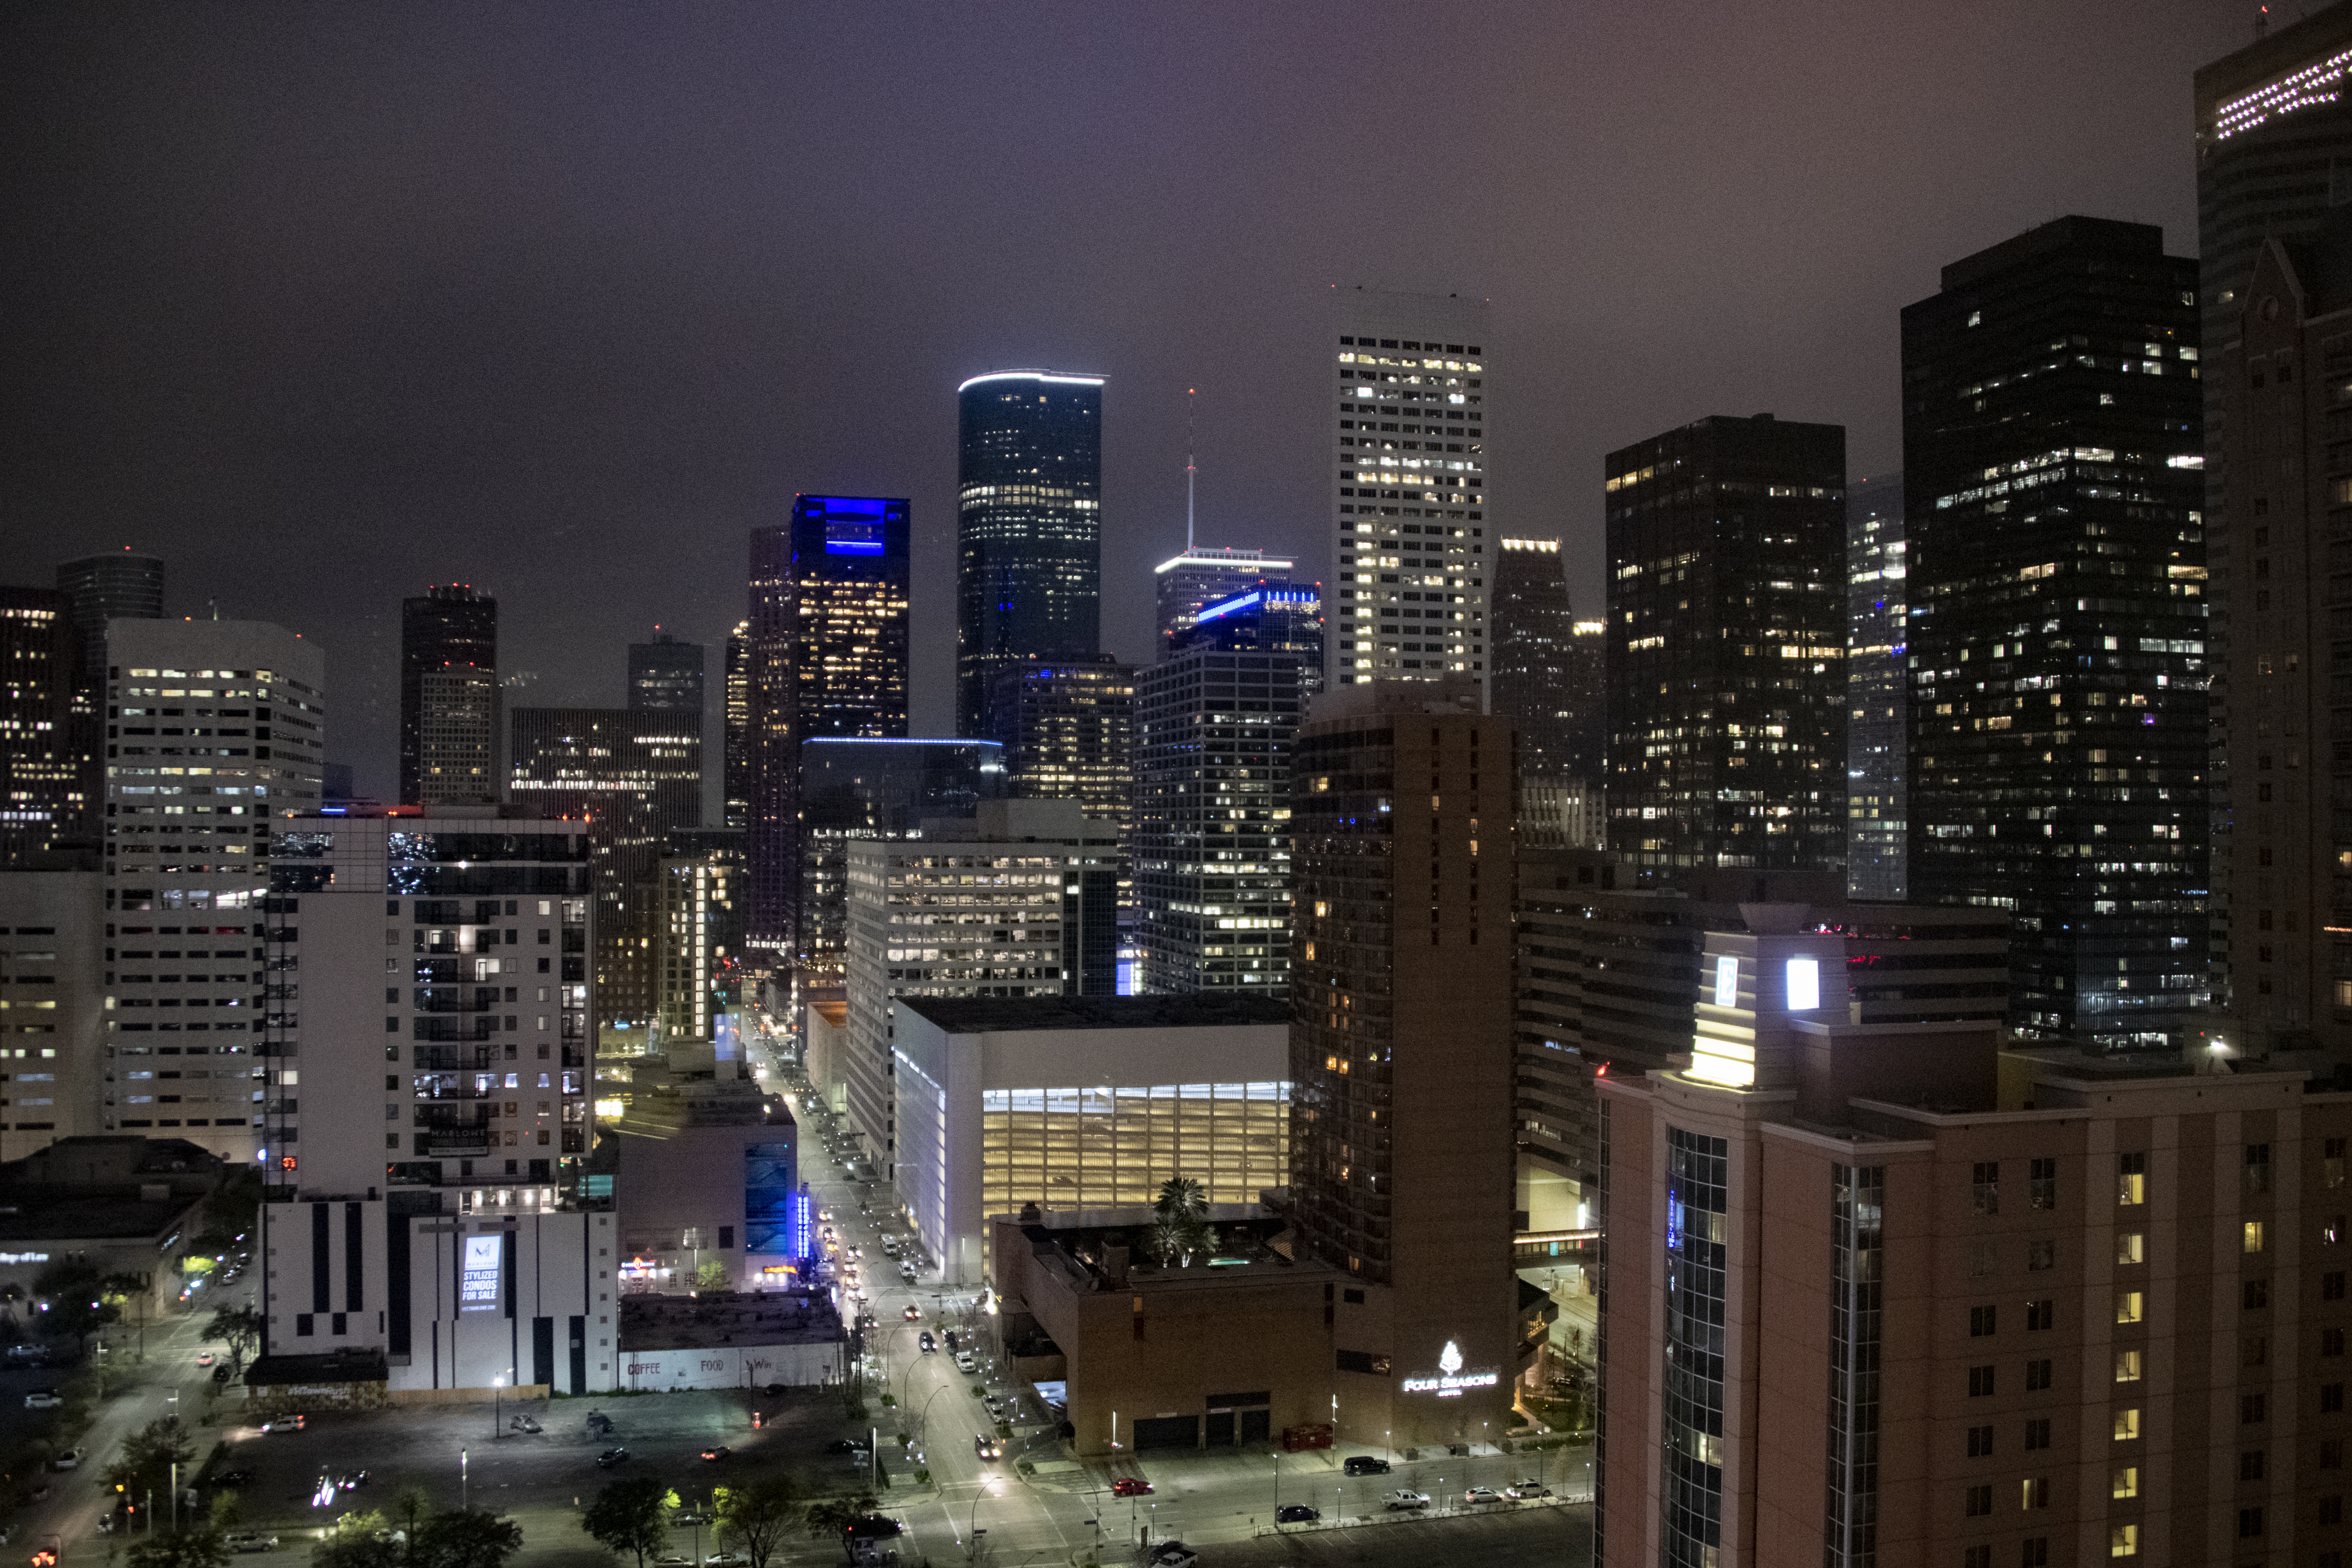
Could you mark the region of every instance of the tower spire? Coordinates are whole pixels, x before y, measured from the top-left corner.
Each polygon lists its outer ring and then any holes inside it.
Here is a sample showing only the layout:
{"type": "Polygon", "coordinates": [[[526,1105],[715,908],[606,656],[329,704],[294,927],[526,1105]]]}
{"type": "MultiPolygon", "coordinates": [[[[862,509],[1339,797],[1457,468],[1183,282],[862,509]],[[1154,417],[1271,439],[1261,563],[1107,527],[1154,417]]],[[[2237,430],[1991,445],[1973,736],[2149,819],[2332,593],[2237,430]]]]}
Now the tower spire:
{"type": "Polygon", "coordinates": [[[1196,470],[1194,431],[1194,401],[1197,388],[1188,388],[1187,402],[1188,421],[1187,489],[1187,553],[1192,550],[1194,543],[1194,493],[1196,470]]]}

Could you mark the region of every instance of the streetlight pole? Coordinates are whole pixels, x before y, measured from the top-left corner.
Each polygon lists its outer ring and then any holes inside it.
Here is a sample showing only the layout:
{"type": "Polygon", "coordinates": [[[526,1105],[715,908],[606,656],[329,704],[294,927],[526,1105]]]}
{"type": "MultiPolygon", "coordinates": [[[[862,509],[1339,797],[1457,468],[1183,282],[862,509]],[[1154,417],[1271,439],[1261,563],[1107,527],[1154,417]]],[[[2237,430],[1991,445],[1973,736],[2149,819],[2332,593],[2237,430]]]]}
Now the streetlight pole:
{"type": "Polygon", "coordinates": [[[469,1494],[468,1455],[467,1449],[461,1447],[460,1455],[461,1468],[461,1511],[470,1511],[469,1494]]]}

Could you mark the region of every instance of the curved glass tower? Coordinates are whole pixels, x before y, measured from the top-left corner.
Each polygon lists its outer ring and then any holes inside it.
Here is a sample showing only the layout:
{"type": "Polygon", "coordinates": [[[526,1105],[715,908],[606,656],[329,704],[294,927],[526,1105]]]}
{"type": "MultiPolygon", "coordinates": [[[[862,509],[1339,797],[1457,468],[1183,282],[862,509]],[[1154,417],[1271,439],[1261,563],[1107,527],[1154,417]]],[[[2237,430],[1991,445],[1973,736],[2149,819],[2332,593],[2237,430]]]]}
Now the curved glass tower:
{"type": "Polygon", "coordinates": [[[1004,668],[1029,658],[1090,658],[1099,651],[1101,377],[1027,369],[977,376],[960,386],[958,734],[968,737],[990,737],[994,677],[1004,668]]]}

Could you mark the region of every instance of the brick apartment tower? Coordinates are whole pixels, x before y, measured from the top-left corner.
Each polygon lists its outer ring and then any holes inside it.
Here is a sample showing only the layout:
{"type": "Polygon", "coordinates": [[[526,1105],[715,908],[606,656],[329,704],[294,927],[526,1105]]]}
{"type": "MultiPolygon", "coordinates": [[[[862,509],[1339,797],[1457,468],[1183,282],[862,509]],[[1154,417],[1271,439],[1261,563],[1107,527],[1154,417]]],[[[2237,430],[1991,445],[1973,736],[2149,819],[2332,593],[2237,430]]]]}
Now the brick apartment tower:
{"type": "Polygon", "coordinates": [[[1517,1356],[1512,1241],[1511,1064],[1514,733],[1507,721],[1483,715],[1475,677],[1336,686],[1316,700],[1294,749],[1295,908],[1292,987],[1293,1171],[1290,1201],[1303,1251],[1347,1276],[1334,1304],[1336,1420],[1345,1441],[1401,1447],[1498,1436],[1507,1428],[1517,1356]]]}
{"type": "Polygon", "coordinates": [[[1802,906],[1749,905],[1745,932],[1710,932],[1688,1068],[1601,1083],[1605,1220],[1596,1562],[1610,1566],[1906,1563],[1981,1568],[2108,1562],[2342,1565],[2347,1325],[2347,1151],[2352,1098],[2297,1071],[2214,1073],[2042,1047],[2003,1054],[1990,1022],[1853,1024],[1842,941],[1812,931],[1802,906]]]}

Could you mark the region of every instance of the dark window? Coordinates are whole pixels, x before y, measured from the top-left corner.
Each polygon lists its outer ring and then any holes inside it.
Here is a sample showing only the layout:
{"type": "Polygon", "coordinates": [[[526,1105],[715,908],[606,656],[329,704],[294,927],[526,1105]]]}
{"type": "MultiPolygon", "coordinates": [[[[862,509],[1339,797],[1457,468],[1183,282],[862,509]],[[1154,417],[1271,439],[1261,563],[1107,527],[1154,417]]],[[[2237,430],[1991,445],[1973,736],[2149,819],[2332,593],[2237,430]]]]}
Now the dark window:
{"type": "Polygon", "coordinates": [[[296,1332],[298,1337],[310,1337],[315,1333],[314,1326],[315,1315],[310,1313],[296,1314],[296,1332]]]}
{"type": "Polygon", "coordinates": [[[2343,1497],[2339,1494],[2319,1499],[2316,1521],[2324,1525],[2340,1525],[2343,1521],[2343,1497]]]}
{"type": "Polygon", "coordinates": [[[2040,1359],[2026,1363],[2026,1385],[2029,1392],[2045,1390],[2053,1386],[2053,1361],[2049,1359],[2040,1359]]]}
{"type": "Polygon", "coordinates": [[[2242,1539],[2251,1539],[2262,1537],[2264,1533],[2264,1514],[2262,1506],[2239,1509],[2238,1515],[2238,1536],[2242,1539]]]}
{"type": "Polygon", "coordinates": [[[1968,1458],[1988,1457],[1992,1454],[1994,1428],[1990,1426],[1979,1426],[1968,1428],[1967,1446],[1968,1458]]]}
{"type": "Polygon", "coordinates": [[[735,1227],[731,1226],[719,1226],[718,1247],[722,1250],[730,1249],[734,1247],[734,1235],[735,1227]]]}
{"type": "Polygon", "coordinates": [[[1991,1305],[1981,1305],[1970,1308],[1970,1333],[1972,1337],[1984,1337],[1996,1333],[1997,1308],[1991,1305]]]}
{"type": "Polygon", "coordinates": [[[2249,1194],[2265,1194],[2271,1191],[2271,1146],[2265,1144],[2249,1144],[2244,1147],[2244,1191],[2249,1194]]]}
{"type": "Polygon", "coordinates": [[[2029,1419],[2025,1425],[2024,1447],[2029,1450],[2042,1450],[2051,1447],[2051,1420],[2046,1417],[2029,1419]]]}
{"type": "Polygon", "coordinates": [[[2242,1425],[2252,1425],[2265,1423],[2267,1414],[2266,1394],[2263,1393],[2242,1394],[2240,1400],[2240,1417],[2242,1425]]]}
{"type": "Polygon", "coordinates": [[[2322,1277],[2322,1300],[2327,1301],[2337,1301],[2345,1299],[2347,1276],[2345,1270],[2329,1271],[2322,1277]]]}
{"type": "Polygon", "coordinates": [[[1992,1568],[1992,1548],[1989,1545],[1975,1545],[1965,1548],[1962,1561],[1963,1568],[1992,1568]]]}
{"type": "Polygon", "coordinates": [[[1999,1165],[1997,1162],[1979,1162],[1973,1164],[1973,1200],[1975,1212],[1979,1215],[1994,1215],[1998,1213],[1999,1165]]]}
{"type": "Polygon", "coordinates": [[[2267,1308],[2267,1279],[2250,1279],[2242,1282],[2242,1291],[2243,1308],[2248,1310],[2262,1310],[2267,1308]]]}
{"type": "Polygon", "coordinates": [[[2241,1481],[2252,1481],[2264,1479],[2266,1468],[2266,1453],[2263,1449],[2241,1452],[2238,1478],[2241,1481]]]}
{"type": "Polygon", "coordinates": [[[2021,1568],[2046,1568],[2049,1562],[2048,1550],[2048,1537],[2038,1537],[2026,1539],[2022,1543],[2021,1559],[2021,1568]]]}
{"type": "Polygon", "coordinates": [[[1990,1516],[1992,1510],[1992,1489],[1990,1484],[1967,1487],[1965,1497],[1965,1512],[1968,1517],[1990,1516]]]}
{"type": "Polygon", "coordinates": [[[2345,1384],[2341,1382],[2322,1385],[2319,1391],[2319,1407],[2322,1414],[2340,1413],[2344,1408],[2345,1384]]]}
{"type": "Polygon", "coordinates": [[[2036,1158],[2031,1162],[2029,1204],[2033,1210],[2055,1210],[2058,1161],[2054,1158],[2036,1158]]]}
{"type": "Polygon", "coordinates": [[[2322,1469],[2342,1468],[2343,1465],[2343,1443],[2341,1439],[2323,1439],[2318,1446],[2318,1468],[2322,1469]]]}
{"type": "Polygon", "coordinates": [[[2319,1355],[2325,1357],[2340,1356],[2345,1353],[2346,1331],[2343,1328],[2332,1328],[2321,1331],[2319,1355]]]}
{"type": "Polygon", "coordinates": [[[1339,1371],[1370,1374],[1373,1371],[1373,1357],[1368,1352],[1340,1350],[1336,1352],[1336,1364],[1339,1371]]]}
{"type": "Polygon", "coordinates": [[[1990,1365],[1970,1367],[1969,1373],[1969,1394],[1970,1397],[1990,1396],[1994,1393],[1995,1380],[1995,1368],[1990,1365]]]}
{"type": "Polygon", "coordinates": [[[1355,1289],[1343,1289],[1342,1298],[1347,1304],[1364,1304],[1366,1298],[1365,1290],[1355,1289]]]}
{"type": "Polygon", "coordinates": [[[2054,1327],[2054,1301],[2045,1300],[2028,1302],[2027,1307],[2026,1327],[2029,1331],[2045,1331],[2054,1327]]]}

